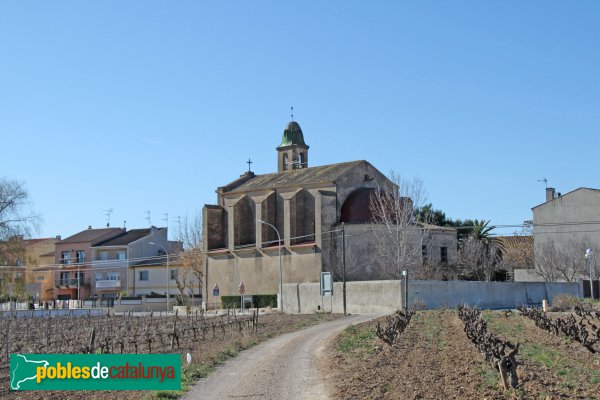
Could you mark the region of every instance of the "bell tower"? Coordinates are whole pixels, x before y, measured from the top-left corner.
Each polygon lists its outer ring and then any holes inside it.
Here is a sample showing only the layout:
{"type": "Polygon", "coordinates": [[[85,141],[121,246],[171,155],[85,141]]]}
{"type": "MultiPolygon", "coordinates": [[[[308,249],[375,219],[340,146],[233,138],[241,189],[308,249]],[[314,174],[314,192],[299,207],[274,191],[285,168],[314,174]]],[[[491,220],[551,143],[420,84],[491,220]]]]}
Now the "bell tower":
{"type": "Polygon", "coordinates": [[[278,172],[284,172],[308,167],[308,152],[309,146],[305,144],[302,131],[298,123],[294,121],[290,121],[284,131],[281,143],[276,149],[278,154],[278,172]]]}

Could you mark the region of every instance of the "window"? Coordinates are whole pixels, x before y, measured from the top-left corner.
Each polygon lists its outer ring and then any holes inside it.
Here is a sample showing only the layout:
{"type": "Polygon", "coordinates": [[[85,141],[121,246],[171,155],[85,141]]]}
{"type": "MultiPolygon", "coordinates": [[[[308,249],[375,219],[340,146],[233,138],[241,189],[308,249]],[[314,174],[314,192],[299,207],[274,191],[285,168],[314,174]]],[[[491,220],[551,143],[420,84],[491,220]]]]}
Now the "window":
{"type": "Polygon", "coordinates": [[[105,280],[104,275],[101,273],[96,273],[95,276],[95,280],[97,281],[101,281],[105,280]]]}
{"type": "Polygon", "coordinates": [[[44,281],[45,279],[46,278],[42,275],[41,276],[37,276],[36,279],[36,280],[40,281],[44,281]]]}
{"type": "Polygon", "coordinates": [[[103,251],[99,252],[99,259],[102,261],[107,261],[108,259],[108,252],[106,251],[103,251]]]}
{"type": "Polygon", "coordinates": [[[110,280],[115,281],[119,281],[120,279],[120,273],[118,272],[108,272],[108,274],[107,279],[110,280]]]}
{"type": "Polygon", "coordinates": [[[71,252],[69,251],[62,251],[61,254],[61,263],[66,265],[71,264],[71,259],[70,261],[71,256],[71,252]]]}
{"type": "Polygon", "coordinates": [[[304,153],[299,153],[299,163],[298,168],[304,168],[305,160],[304,153]]]}
{"type": "Polygon", "coordinates": [[[149,271],[139,271],[139,281],[148,281],[149,279],[149,271]]]}
{"type": "Polygon", "coordinates": [[[440,250],[440,259],[441,263],[446,264],[448,263],[448,256],[447,247],[441,247],[440,250]]]}
{"type": "Polygon", "coordinates": [[[76,277],[75,284],[77,284],[77,277],[78,279],[79,285],[83,285],[85,276],[86,275],[82,272],[76,272],[75,275],[76,277]]]}
{"type": "Polygon", "coordinates": [[[289,154],[285,153],[283,155],[283,169],[285,172],[288,168],[288,155],[289,154]]]}
{"type": "Polygon", "coordinates": [[[81,264],[85,262],[85,251],[81,250],[78,250],[76,253],[76,259],[78,264],[81,264]]]}
{"type": "Polygon", "coordinates": [[[117,254],[117,259],[120,260],[126,260],[126,252],[124,251],[119,251],[117,254]]]}
{"type": "Polygon", "coordinates": [[[67,285],[69,284],[70,274],[69,272],[60,272],[60,285],[62,286],[67,285]]]}
{"type": "Polygon", "coordinates": [[[177,278],[177,272],[179,271],[171,269],[170,272],[170,279],[173,280],[177,278]]]}

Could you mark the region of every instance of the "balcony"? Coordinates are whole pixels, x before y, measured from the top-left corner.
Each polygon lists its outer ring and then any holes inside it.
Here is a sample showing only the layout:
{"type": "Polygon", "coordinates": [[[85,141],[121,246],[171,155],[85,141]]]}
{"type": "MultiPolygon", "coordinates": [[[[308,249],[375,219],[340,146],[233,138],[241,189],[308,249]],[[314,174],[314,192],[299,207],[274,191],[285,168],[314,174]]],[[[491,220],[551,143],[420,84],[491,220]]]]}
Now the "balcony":
{"type": "Polygon", "coordinates": [[[120,289],[121,287],[121,281],[119,280],[96,280],[96,288],[99,289],[120,289]]]}
{"type": "Polygon", "coordinates": [[[55,279],[55,286],[58,288],[75,288],[79,285],[81,287],[85,287],[89,286],[89,280],[83,277],[78,280],[77,278],[63,278],[55,279]]]}

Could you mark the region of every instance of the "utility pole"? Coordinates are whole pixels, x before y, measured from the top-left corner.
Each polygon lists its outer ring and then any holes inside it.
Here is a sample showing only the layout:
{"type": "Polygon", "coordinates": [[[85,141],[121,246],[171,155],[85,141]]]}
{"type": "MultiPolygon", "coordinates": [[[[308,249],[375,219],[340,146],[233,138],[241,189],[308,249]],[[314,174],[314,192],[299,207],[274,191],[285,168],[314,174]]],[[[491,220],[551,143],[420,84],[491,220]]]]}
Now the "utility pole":
{"type": "Polygon", "coordinates": [[[346,268],[345,245],[345,226],[343,221],[342,223],[342,268],[343,290],[343,314],[347,316],[346,299],[346,268]]]}

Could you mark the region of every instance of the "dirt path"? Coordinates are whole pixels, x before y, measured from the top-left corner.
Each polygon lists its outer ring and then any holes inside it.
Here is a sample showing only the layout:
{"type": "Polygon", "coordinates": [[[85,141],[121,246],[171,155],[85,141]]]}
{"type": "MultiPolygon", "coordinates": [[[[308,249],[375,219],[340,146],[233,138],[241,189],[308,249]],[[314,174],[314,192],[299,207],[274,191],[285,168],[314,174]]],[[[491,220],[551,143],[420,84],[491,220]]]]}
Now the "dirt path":
{"type": "Polygon", "coordinates": [[[269,399],[293,400],[300,399],[325,399],[329,398],[327,389],[317,370],[320,355],[326,342],[340,332],[348,325],[366,321],[376,316],[357,315],[342,318],[278,337],[239,354],[239,356],[225,363],[212,374],[195,385],[184,399],[269,399]]]}

